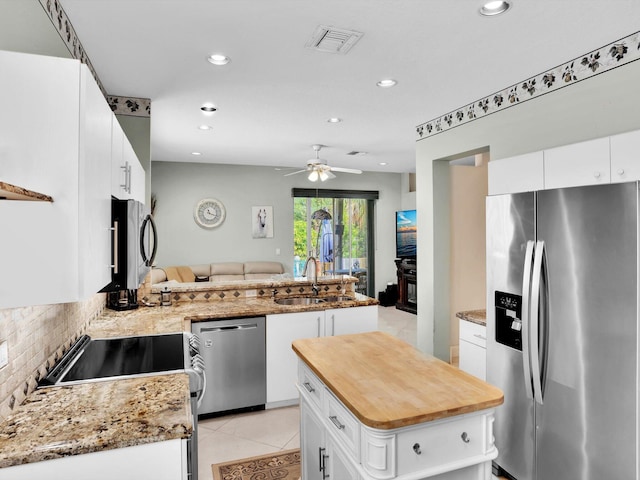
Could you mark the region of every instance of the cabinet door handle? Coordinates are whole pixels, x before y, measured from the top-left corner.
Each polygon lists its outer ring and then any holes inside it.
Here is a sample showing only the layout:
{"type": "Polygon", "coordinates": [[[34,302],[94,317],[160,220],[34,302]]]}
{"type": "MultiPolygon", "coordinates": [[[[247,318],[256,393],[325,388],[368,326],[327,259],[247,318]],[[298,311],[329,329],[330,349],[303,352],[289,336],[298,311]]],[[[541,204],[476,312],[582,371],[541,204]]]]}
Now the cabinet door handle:
{"type": "Polygon", "coordinates": [[[318,332],[317,337],[320,337],[321,335],[321,318],[319,317],[317,317],[317,322],[318,332]]]}
{"type": "Polygon", "coordinates": [[[337,417],[338,416],[330,416],[329,418],[334,425],[340,430],[343,430],[345,427],[345,425],[340,423],[340,422],[337,417]]]}
{"type": "Polygon", "coordinates": [[[470,442],[470,439],[466,431],[461,434],[461,438],[463,442],[468,443],[470,442]]]}
{"type": "Polygon", "coordinates": [[[304,382],[304,384],[303,384],[308,391],[309,392],[311,393],[315,391],[315,390],[311,385],[309,382],[304,382]]]}
{"type": "Polygon", "coordinates": [[[323,453],[325,450],[324,448],[320,447],[319,448],[319,472],[323,472],[323,467],[324,469],[323,462],[324,457],[323,453]]]}
{"type": "Polygon", "coordinates": [[[597,171],[595,172],[594,173],[594,177],[597,179],[599,179],[601,175],[601,173],[597,171]]]}

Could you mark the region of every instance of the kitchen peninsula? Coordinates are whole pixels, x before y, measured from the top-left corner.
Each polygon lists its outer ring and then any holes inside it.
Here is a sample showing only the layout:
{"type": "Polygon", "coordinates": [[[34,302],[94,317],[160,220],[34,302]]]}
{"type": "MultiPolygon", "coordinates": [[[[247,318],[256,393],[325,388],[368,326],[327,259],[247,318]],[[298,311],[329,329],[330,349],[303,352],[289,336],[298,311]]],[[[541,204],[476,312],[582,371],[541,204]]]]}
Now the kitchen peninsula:
{"type": "MultiPolygon", "coordinates": [[[[181,446],[192,432],[188,375],[169,374],[39,389],[29,394],[22,405],[16,406],[12,414],[0,424],[0,479],[35,478],[47,470],[47,478],[132,478],[137,470],[144,476],[154,473],[158,479],[181,478],[181,446]],[[78,473],[62,477],[55,477],[49,461],[83,466],[80,470],[70,466],[66,471],[78,473]],[[126,467],[126,474],[114,468],[126,467]]],[[[190,331],[192,323],[204,320],[261,315],[277,319],[281,328],[285,324],[282,320],[295,323],[298,314],[324,315],[325,311],[358,311],[358,307],[376,309],[377,300],[353,293],[347,280],[345,296],[339,300],[307,305],[281,305],[275,302],[273,290],[278,290],[275,298],[307,294],[311,287],[310,281],[286,281],[234,282],[201,288],[213,288],[217,293],[206,298],[185,293],[175,294],[173,306],[160,306],[153,292],[147,300],[156,306],[120,311],[107,309],[90,323],[85,333],[94,338],[163,334],[190,331]]],[[[320,293],[317,298],[335,297],[345,288],[344,279],[319,280],[320,293]]],[[[286,351],[294,356],[289,342],[286,351]]]]}
{"type": "Polygon", "coordinates": [[[298,387],[301,398],[301,442],[303,478],[309,480],[327,475],[331,478],[372,480],[389,479],[415,480],[436,476],[438,480],[461,479],[489,480],[491,476],[491,460],[497,456],[492,434],[494,409],[503,403],[503,395],[500,390],[437,359],[422,354],[406,343],[388,334],[378,331],[352,335],[298,340],[293,343],[293,349],[300,358],[298,387]]]}

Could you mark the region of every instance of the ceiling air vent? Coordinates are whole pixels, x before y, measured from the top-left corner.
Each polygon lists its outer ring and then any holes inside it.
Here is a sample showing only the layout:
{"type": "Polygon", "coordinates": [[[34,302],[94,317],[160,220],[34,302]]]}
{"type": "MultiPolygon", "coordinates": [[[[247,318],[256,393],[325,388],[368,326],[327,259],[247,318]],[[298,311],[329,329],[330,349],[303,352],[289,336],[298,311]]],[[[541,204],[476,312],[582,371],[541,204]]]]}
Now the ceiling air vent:
{"type": "Polygon", "coordinates": [[[355,156],[362,155],[366,155],[367,152],[357,151],[353,151],[346,153],[346,155],[355,156]]]}
{"type": "Polygon", "coordinates": [[[307,43],[305,47],[324,52],[340,54],[346,54],[364,34],[360,32],[319,25],[311,38],[307,43]]]}

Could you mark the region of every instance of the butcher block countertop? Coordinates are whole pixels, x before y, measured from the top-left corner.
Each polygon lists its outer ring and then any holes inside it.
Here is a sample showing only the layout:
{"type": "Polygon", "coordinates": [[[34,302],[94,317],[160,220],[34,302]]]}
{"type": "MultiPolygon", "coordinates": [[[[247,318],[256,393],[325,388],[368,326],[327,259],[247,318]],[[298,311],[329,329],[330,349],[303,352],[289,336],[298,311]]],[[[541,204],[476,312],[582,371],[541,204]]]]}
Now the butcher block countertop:
{"type": "Polygon", "coordinates": [[[297,340],[293,342],[292,348],[298,355],[357,418],[365,425],[379,429],[394,429],[496,407],[503,403],[503,394],[501,390],[438,359],[423,354],[407,343],[383,332],[377,331],[367,333],[297,340]]]}

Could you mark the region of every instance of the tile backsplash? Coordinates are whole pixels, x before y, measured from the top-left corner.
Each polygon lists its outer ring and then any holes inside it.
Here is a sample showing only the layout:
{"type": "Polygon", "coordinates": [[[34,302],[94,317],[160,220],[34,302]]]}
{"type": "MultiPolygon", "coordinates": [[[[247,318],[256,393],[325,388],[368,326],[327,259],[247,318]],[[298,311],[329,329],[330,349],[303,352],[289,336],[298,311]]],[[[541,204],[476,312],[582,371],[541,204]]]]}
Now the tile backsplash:
{"type": "Polygon", "coordinates": [[[9,364],[0,369],[0,420],[4,419],[36,386],[38,381],[55,362],[67,351],[70,346],[86,329],[91,320],[101,313],[105,305],[105,294],[97,294],[87,301],[75,303],[35,306],[10,309],[0,309],[0,342],[7,341],[9,364]]]}

